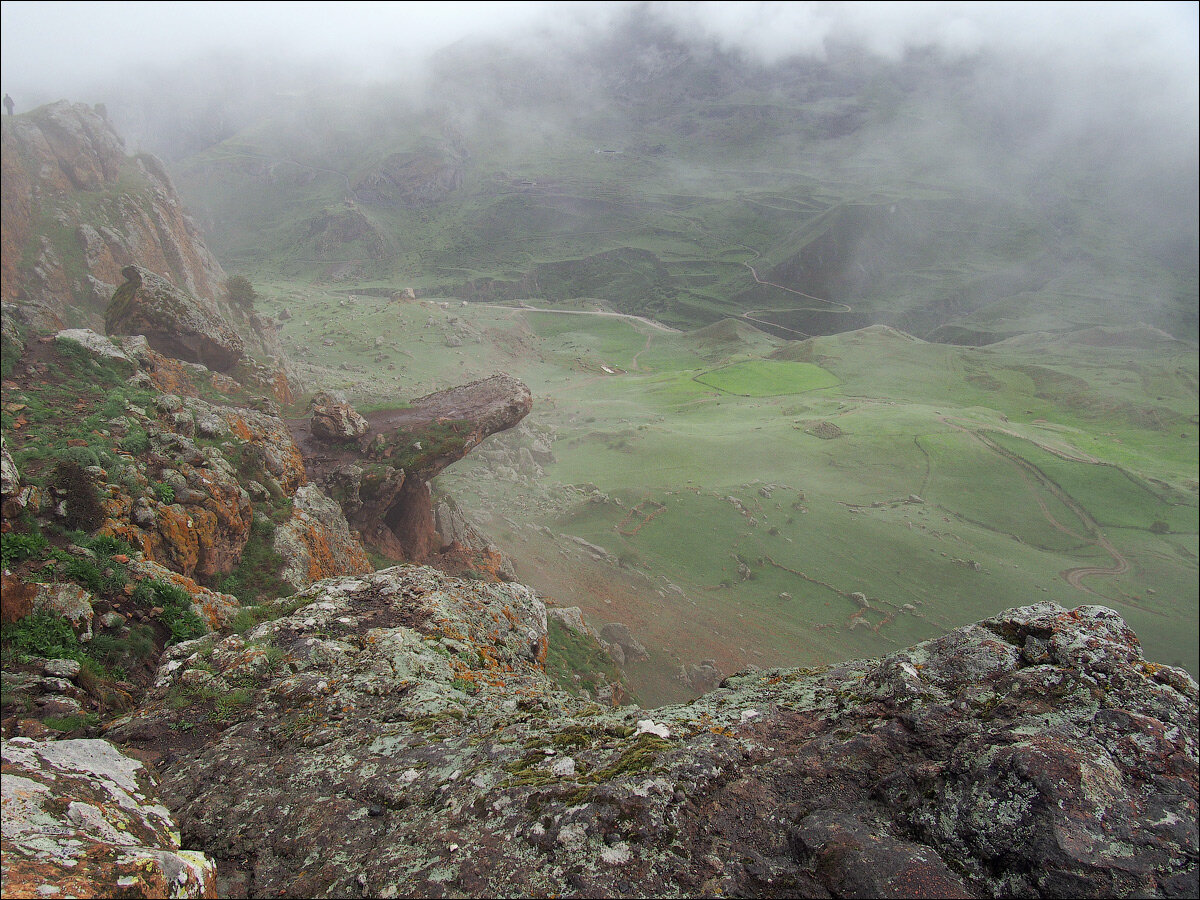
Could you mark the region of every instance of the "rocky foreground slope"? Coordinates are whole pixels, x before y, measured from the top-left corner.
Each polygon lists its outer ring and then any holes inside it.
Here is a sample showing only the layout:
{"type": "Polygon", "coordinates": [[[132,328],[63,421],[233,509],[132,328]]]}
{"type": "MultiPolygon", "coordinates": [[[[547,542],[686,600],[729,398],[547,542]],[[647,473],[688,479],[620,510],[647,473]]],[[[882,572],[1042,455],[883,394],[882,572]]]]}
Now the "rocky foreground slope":
{"type": "MultiPolygon", "coordinates": [[[[181,827],[182,845],[214,862],[221,896],[808,896],[812,897],[1195,896],[1197,885],[1197,685],[1184,671],[1144,661],[1136,637],[1116,614],[1100,606],[1068,610],[1046,603],[1014,610],[889,656],[816,670],[778,669],[741,673],[691,704],[648,711],[592,705],[554,690],[543,673],[546,609],[527,587],[456,579],[427,567],[411,566],[319,582],[288,602],[281,617],[238,637],[206,637],[174,647],[164,659],[152,700],[108,730],[107,738],[158,768],[160,799],[181,827]]],[[[41,854],[50,866],[56,838],[7,838],[4,863],[15,890],[35,887],[26,863],[41,854]]],[[[21,743],[15,756],[27,759],[36,748],[21,743]]]]}

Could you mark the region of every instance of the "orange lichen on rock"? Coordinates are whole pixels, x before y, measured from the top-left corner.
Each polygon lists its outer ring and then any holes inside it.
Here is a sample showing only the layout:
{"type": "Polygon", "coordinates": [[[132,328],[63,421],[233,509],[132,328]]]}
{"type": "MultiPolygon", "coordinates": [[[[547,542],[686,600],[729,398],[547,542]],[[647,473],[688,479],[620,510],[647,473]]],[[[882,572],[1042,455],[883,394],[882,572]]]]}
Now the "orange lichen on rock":
{"type": "Polygon", "coordinates": [[[180,588],[190,597],[193,611],[213,630],[229,627],[241,604],[235,596],[208,589],[192,579],[149,559],[131,561],[129,570],[132,576],[139,581],[149,579],[160,581],[180,588]]]}
{"type": "Polygon", "coordinates": [[[0,621],[7,623],[13,623],[30,614],[33,610],[32,602],[37,593],[37,586],[26,583],[14,575],[4,572],[0,578],[0,621]]]}
{"type": "Polygon", "coordinates": [[[146,355],[150,364],[145,370],[156,388],[164,393],[190,397],[199,397],[199,391],[194,382],[194,377],[190,369],[182,362],[149,350],[146,355]]]}
{"type": "Polygon", "coordinates": [[[192,518],[181,505],[164,505],[157,506],[154,532],[148,532],[150,540],[150,557],[175,571],[186,574],[194,573],[200,557],[200,540],[192,518]]]}
{"type": "Polygon", "coordinates": [[[330,548],[323,529],[314,526],[305,529],[301,536],[309,550],[309,557],[307,578],[311,582],[319,581],[324,578],[343,573],[339,571],[333,553],[330,548]]]}

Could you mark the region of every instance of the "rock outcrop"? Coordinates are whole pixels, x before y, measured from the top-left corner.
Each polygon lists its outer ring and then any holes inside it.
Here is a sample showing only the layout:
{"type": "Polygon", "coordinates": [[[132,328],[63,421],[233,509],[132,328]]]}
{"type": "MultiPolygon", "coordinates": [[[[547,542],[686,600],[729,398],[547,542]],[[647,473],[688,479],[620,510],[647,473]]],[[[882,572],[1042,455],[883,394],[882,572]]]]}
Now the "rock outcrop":
{"type": "Polygon", "coordinates": [[[4,817],[1,872],[5,897],[104,896],[131,898],[216,898],[216,870],[212,861],[199,852],[182,849],[176,827],[158,795],[153,773],[102,740],[71,740],[44,742],[19,737],[3,743],[2,811],[4,817]]]}
{"type": "Polygon", "coordinates": [[[392,154],[354,185],[355,198],[364,203],[388,207],[396,206],[419,209],[435,205],[445,200],[461,186],[464,173],[464,159],[447,147],[443,152],[422,154],[404,153],[392,154]]]}
{"type": "Polygon", "coordinates": [[[3,121],[3,257],[0,296],[4,303],[4,354],[20,355],[23,335],[53,333],[68,324],[100,329],[108,306],[128,267],[137,266],[166,280],[221,324],[220,331],[232,330],[245,349],[235,374],[242,382],[260,385],[282,403],[294,402],[300,387],[286,360],[275,321],[226,301],[224,272],[205,245],[160,161],[150,155],[126,156],[123,141],[99,110],[61,101],[3,121]],[[40,227],[52,220],[54,229],[40,227]]]}
{"type": "Polygon", "coordinates": [[[312,483],[299,487],[292,498],[291,518],[275,530],[272,547],[286,562],[280,577],[298,590],[320,580],[337,575],[366,573],[374,569],[363,548],[351,534],[341,508],[312,483]]]}
{"type": "Polygon", "coordinates": [[[115,292],[105,312],[105,331],[111,335],[144,335],[152,348],[169,357],[203,365],[212,370],[223,372],[230,371],[244,355],[244,344],[237,331],[213,310],[160,276],[140,266],[132,265],[124,268],[121,273],[125,281],[115,292]]]}
{"type": "Polygon", "coordinates": [[[445,513],[442,526],[455,526],[457,537],[467,536],[470,542],[456,542],[454,535],[439,534],[428,481],[472,450],[490,435],[515,426],[533,408],[529,387],[511,376],[500,374],[421,397],[403,409],[379,411],[364,418],[346,404],[328,396],[319,396],[309,420],[291,420],[292,432],[307,461],[310,476],[341,504],[348,520],[367,542],[392,559],[425,562],[455,544],[459,550],[480,550],[507,572],[497,550],[445,513]]]}
{"type": "Polygon", "coordinates": [[[542,671],[547,617],[541,603],[523,586],[462,581],[419,566],[315,584],[288,606],[296,611],[234,639],[204,639],[174,648],[160,670],[158,702],[111,729],[110,739],[165,750],[164,792],[188,842],[217,858],[224,894],[242,896],[963,896],[1191,896],[1197,886],[1197,685],[1185,672],[1144,661],[1135,636],[1116,614],[1099,606],[1068,610],[1046,603],[1008,612],[887,657],[814,670],[779,669],[741,673],[691,704],[653,710],[605,709],[555,690],[542,671]],[[215,678],[245,686],[243,705],[216,725],[206,709],[167,702],[193,681],[215,678]]]}
{"type": "Polygon", "coordinates": [[[86,324],[96,326],[125,266],[137,263],[210,302],[217,299],[225,276],[187,215],[163,164],[151,155],[126,156],[124,142],[101,113],[85,105],[61,101],[3,120],[3,221],[1,298],[37,307],[65,321],[76,321],[82,313],[86,324]],[[39,230],[37,222],[52,219],[65,226],[57,236],[39,230]],[[34,259],[34,265],[21,265],[22,259],[34,259]]]}
{"type": "Polygon", "coordinates": [[[1,529],[6,533],[2,613],[5,623],[5,693],[0,723],[6,734],[37,736],[48,730],[83,735],[104,715],[130,706],[166,642],[230,626],[245,607],[327,577],[367,570],[371,565],[338,506],[307,480],[301,453],[269,400],[248,393],[244,385],[202,366],[170,359],[150,348],[144,336],[108,338],[82,328],[31,340],[5,381],[6,449],[23,461],[20,473],[5,454],[1,529]],[[15,701],[7,676],[31,677],[47,654],[91,661],[76,691],[42,690],[15,701]],[[86,533],[65,533],[63,525],[86,533]]]}
{"type": "Polygon", "coordinates": [[[343,398],[338,398],[324,391],[316,393],[312,401],[312,413],[310,423],[312,433],[318,440],[340,442],[355,441],[366,433],[370,427],[366,420],[343,398]]]}

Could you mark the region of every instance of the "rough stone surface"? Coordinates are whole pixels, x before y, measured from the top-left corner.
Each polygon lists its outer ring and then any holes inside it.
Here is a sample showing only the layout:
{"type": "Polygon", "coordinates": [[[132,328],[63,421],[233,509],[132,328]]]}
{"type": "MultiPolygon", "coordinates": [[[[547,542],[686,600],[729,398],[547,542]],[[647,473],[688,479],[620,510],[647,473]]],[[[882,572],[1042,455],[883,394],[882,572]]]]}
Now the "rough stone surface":
{"type": "Polygon", "coordinates": [[[19,472],[15,463],[8,451],[7,447],[0,437],[0,499],[5,500],[16,496],[21,488],[19,472]]]}
{"type": "Polygon", "coordinates": [[[197,296],[215,300],[225,277],[185,210],[163,165],[151,155],[127,156],[124,143],[102,114],[86,105],[63,102],[50,104],[3,121],[3,256],[0,296],[47,313],[31,315],[34,320],[48,321],[71,306],[92,316],[96,328],[124,266],[137,263],[165,277],[197,296]],[[38,220],[51,218],[74,227],[73,239],[51,244],[38,232],[38,220]],[[20,264],[32,256],[34,265],[20,264]]]}
{"type": "MultiPolygon", "coordinates": [[[[465,455],[489,436],[515,426],[533,408],[529,387],[509,375],[496,375],[419,398],[403,409],[374,412],[366,418],[369,428],[352,440],[346,435],[331,441],[329,435],[339,433],[341,417],[329,416],[330,424],[316,414],[310,419],[290,419],[293,436],[308,463],[310,476],[341,504],[351,525],[368,544],[393,559],[427,562],[456,541],[439,532],[428,481],[465,455]]],[[[471,544],[459,543],[455,556],[474,553],[485,562],[480,568],[511,573],[511,567],[486,539],[473,539],[471,544]]],[[[316,408],[329,410],[343,406],[332,398],[316,408]]]]}
{"type": "Polygon", "coordinates": [[[54,338],[61,343],[73,344],[109,363],[116,363],[126,366],[131,372],[135,363],[108,337],[100,335],[89,329],[69,329],[59,331],[54,338]]]}
{"type": "Polygon", "coordinates": [[[583,617],[582,610],[578,607],[547,607],[548,617],[558,620],[564,627],[582,634],[588,635],[596,639],[600,637],[599,632],[586,623],[583,617]]]}
{"type": "Polygon", "coordinates": [[[620,647],[624,660],[640,661],[648,659],[649,654],[644,645],[633,635],[628,626],[622,623],[608,623],[600,628],[600,636],[603,641],[620,647]]]}
{"type": "Polygon", "coordinates": [[[125,280],[114,294],[105,313],[105,331],[111,335],[144,335],[152,348],[170,357],[201,364],[212,370],[224,372],[233,368],[244,355],[244,344],[239,334],[210,304],[206,305],[160,276],[140,266],[130,265],[120,271],[125,280]]]}
{"type": "Polygon", "coordinates": [[[302,589],[316,581],[337,575],[367,573],[374,568],[362,547],[352,535],[342,509],[314,484],[305,484],[294,493],[291,520],[276,529],[273,541],[274,550],[286,560],[281,577],[297,589],[302,589]]]}
{"type": "Polygon", "coordinates": [[[88,591],[76,584],[65,582],[52,584],[40,583],[35,585],[36,591],[31,602],[33,612],[65,618],[70,623],[78,636],[83,640],[90,640],[92,636],[92,626],[94,617],[93,598],[88,591]]]}
{"type": "Polygon", "coordinates": [[[213,862],[201,853],[182,849],[174,822],[158,796],[152,772],[103,740],[69,740],[46,742],[17,738],[3,742],[2,804],[3,808],[3,892],[5,897],[31,897],[216,898],[216,871],[213,862]]]}
{"type": "Polygon", "coordinates": [[[212,644],[213,637],[172,649],[160,671],[159,706],[144,709],[109,733],[115,741],[167,743],[166,790],[188,842],[219,859],[226,893],[249,896],[975,896],[1186,896],[1195,892],[1197,873],[1197,685],[1182,670],[1146,663],[1134,636],[1117,614],[1098,606],[1067,610],[1048,603],[1012,611],[890,656],[817,670],[775,669],[738,674],[691,704],[654,710],[608,709],[567,696],[550,685],[540,667],[546,611],[525,587],[457,580],[423,567],[402,567],[313,585],[296,601],[310,604],[243,636],[212,644]],[[181,684],[214,676],[252,688],[244,706],[215,731],[204,709],[175,709],[166,701],[181,684]]]}
{"type": "Polygon", "coordinates": [[[366,433],[370,427],[367,421],[348,403],[337,400],[325,392],[320,392],[314,397],[312,405],[311,431],[318,439],[337,441],[352,441],[366,433]]]}

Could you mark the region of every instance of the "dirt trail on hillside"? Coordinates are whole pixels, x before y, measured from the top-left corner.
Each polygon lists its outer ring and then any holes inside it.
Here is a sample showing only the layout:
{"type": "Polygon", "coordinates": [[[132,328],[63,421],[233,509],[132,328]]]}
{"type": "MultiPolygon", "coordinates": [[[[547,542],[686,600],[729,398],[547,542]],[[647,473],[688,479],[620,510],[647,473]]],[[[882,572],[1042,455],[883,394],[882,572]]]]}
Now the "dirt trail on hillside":
{"type": "Polygon", "coordinates": [[[472,304],[487,308],[516,312],[520,311],[544,313],[599,316],[625,319],[638,322],[665,333],[680,333],[679,329],[674,328],[647,317],[610,311],[596,310],[577,310],[551,309],[532,306],[524,301],[517,301],[522,305],[516,306],[501,304],[472,304]]]}
{"type": "MultiPolygon", "coordinates": [[[[983,431],[965,427],[942,416],[941,421],[972,435],[992,451],[1015,465],[1074,513],[1086,530],[1094,543],[1113,558],[1113,566],[1083,566],[1064,570],[1058,574],[1072,587],[1097,597],[1104,596],[1082,584],[1082,579],[1093,576],[1108,576],[1113,577],[1125,574],[1130,570],[1130,563],[1112,544],[1104,534],[1099,525],[1075,499],[1041,471],[1037,466],[1003,447],[985,435],[983,431]]],[[[1056,521],[1043,502],[1034,495],[1048,523],[1054,528],[1074,538],[1084,539],[1056,521]]],[[[1064,454],[1059,454],[1068,459],[1073,458],[1064,454]]]]}

